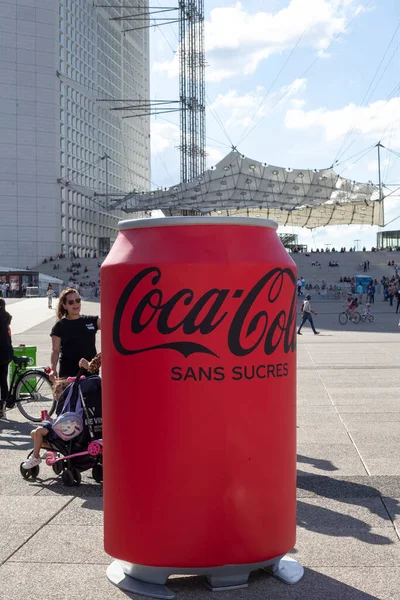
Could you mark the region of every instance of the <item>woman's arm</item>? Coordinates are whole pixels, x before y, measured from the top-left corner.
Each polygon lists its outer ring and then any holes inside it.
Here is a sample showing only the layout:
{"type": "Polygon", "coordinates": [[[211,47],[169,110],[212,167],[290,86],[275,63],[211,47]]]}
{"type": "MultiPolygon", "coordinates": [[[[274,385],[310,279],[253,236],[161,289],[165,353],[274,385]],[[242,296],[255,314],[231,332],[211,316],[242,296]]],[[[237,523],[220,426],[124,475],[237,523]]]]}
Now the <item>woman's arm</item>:
{"type": "Polygon", "coordinates": [[[51,367],[52,371],[49,378],[54,379],[58,377],[57,367],[59,358],[61,338],[53,335],[52,338],[51,367]]]}
{"type": "Polygon", "coordinates": [[[97,320],[97,329],[100,330],[101,330],[101,321],[99,317],[97,320]]]}

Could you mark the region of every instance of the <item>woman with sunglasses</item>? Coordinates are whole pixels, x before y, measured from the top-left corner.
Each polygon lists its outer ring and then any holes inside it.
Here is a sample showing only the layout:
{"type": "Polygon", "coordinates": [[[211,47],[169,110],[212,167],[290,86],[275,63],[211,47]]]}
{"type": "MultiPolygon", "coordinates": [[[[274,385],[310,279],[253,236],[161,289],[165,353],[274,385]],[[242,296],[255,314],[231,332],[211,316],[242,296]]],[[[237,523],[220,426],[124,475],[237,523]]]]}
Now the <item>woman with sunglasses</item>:
{"type": "Polygon", "coordinates": [[[100,328],[100,320],[98,316],[87,316],[81,315],[81,299],[77,291],[71,288],[61,291],[56,312],[57,320],[51,331],[52,342],[51,365],[52,372],[50,375],[51,379],[70,377],[76,376],[79,370],[79,362],[81,358],[91,361],[97,354],[95,343],[96,333],[100,328]],[[59,361],[59,369],[56,368],[59,361]]]}

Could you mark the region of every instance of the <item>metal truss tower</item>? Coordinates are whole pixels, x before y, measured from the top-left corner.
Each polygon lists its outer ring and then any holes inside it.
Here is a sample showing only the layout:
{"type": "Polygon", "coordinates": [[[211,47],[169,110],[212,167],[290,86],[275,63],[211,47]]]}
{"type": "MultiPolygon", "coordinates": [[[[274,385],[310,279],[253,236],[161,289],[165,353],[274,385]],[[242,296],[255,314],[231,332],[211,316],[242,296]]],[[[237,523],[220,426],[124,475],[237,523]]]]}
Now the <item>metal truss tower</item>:
{"type": "Polygon", "coordinates": [[[204,40],[204,0],[181,0],[179,4],[179,57],[180,127],[181,182],[187,182],[196,178],[200,173],[204,172],[206,167],[205,160],[205,63],[204,40]]]}
{"type": "Polygon", "coordinates": [[[204,0],[179,0],[178,6],[150,6],[148,0],[104,0],[95,5],[99,8],[107,9],[113,13],[109,20],[121,22],[121,33],[179,23],[179,100],[153,100],[141,98],[122,99],[98,98],[98,102],[106,102],[111,106],[111,110],[121,111],[124,118],[158,115],[180,111],[180,168],[181,182],[185,183],[194,179],[206,170],[205,133],[205,62],[204,39],[204,0]]]}

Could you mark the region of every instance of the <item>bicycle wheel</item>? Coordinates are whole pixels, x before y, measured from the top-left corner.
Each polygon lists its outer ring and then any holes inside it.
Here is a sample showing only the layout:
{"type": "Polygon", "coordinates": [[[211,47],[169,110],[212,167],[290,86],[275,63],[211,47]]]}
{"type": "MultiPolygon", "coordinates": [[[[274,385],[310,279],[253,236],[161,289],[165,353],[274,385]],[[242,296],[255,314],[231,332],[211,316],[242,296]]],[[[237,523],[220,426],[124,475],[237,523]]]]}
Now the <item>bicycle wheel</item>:
{"type": "Polygon", "coordinates": [[[356,311],[353,314],[353,315],[352,319],[355,324],[358,324],[360,320],[361,316],[360,318],[360,313],[356,311]]]}
{"type": "Polygon", "coordinates": [[[374,320],[374,316],[373,315],[369,315],[368,319],[370,323],[371,321],[371,324],[374,320]]]}
{"type": "Polygon", "coordinates": [[[53,394],[52,385],[48,376],[44,371],[28,370],[18,379],[15,388],[15,397],[18,409],[24,417],[33,422],[42,422],[42,411],[46,410],[49,416],[54,412],[56,405],[53,394]]]}
{"type": "Polygon", "coordinates": [[[341,312],[338,317],[341,325],[345,325],[346,324],[348,320],[348,316],[346,312],[341,312]]]}

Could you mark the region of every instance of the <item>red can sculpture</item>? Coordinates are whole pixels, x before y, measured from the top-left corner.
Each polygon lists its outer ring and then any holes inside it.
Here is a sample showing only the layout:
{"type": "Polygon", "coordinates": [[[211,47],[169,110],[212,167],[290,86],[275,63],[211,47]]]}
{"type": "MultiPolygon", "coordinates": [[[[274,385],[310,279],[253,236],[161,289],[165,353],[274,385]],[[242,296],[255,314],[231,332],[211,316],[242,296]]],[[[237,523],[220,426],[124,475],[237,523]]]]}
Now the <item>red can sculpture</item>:
{"type": "Polygon", "coordinates": [[[143,586],[156,586],[157,595],[174,597],[163,584],[171,573],[205,573],[212,588],[245,586],[249,572],[260,567],[268,567],[278,576],[293,583],[303,574],[299,564],[282,558],[295,544],[296,510],[296,267],[276,234],[277,224],[268,220],[245,218],[180,217],[172,218],[123,221],[116,241],[101,270],[104,475],[104,528],[106,552],[120,561],[109,568],[109,578],[126,589],[140,593],[143,586]]]}

